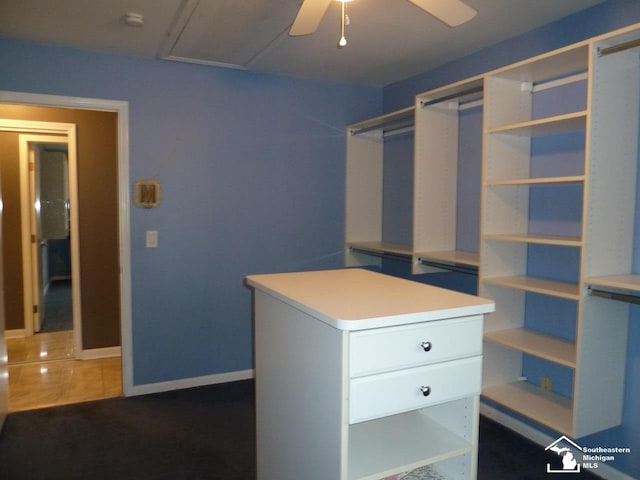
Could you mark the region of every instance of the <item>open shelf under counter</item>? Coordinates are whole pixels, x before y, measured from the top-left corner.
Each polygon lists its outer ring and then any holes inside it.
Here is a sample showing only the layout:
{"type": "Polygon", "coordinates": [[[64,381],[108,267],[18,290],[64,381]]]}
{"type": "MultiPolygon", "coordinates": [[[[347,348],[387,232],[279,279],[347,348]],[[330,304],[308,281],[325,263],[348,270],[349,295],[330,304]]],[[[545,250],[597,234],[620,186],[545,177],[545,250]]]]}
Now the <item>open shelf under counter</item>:
{"type": "Polygon", "coordinates": [[[566,184],[578,184],[583,183],[585,179],[584,175],[578,175],[574,176],[546,177],[533,178],[511,179],[499,179],[489,180],[485,182],[485,186],[513,186],[522,185],[526,186],[531,185],[543,185],[566,184]]]}
{"type": "Polygon", "coordinates": [[[547,360],[574,369],[576,368],[576,347],[574,343],[525,329],[509,329],[484,333],[485,340],[547,360]]]}
{"type": "Polygon", "coordinates": [[[488,399],[526,416],[554,430],[573,436],[573,419],[572,403],[570,399],[551,392],[547,392],[532,384],[524,381],[484,387],[481,395],[488,399]]]}
{"type": "Polygon", "coordinates": [[[504,125],[488,129],[486,133],[493,134],[504,134],[520,136],[539,136],[550,135],[574,131],[583,130],[586,128],[587,111],[580,111],[556,116],[504,125]]]}
{"type": "Polygon", "coordinates": [[[486,284],[495,285],[508,288],[520,290],[577,301],[580,299],[580,291],[579,284],[561,281],[545,279],[541,278],[521,275],[522,276],[491,277],[483,278],[482,281],[486,284]]]}
{"type": "Polygon", "coordinates": [[[420,411],[415,411],[356,424],[349,426],[349,453],[348,480],[372,480],[412,470],[416,468],[470,453],[472,449],[472,444],[455,434],[420,411]],[[405,442],[397,442],[398,432],[401,432],[405,442]]]}
{"type": "Polygon", "coordinates": [[[561,236],[551,235],[531,234],[509,233],[505,233],[503,234],[485,234],[483,237],[484,240],[493,240],[509,242],[529,243],[551,245],[573,247],[582,247],[582,240],[580,237],[572,236],[561,236]]]}

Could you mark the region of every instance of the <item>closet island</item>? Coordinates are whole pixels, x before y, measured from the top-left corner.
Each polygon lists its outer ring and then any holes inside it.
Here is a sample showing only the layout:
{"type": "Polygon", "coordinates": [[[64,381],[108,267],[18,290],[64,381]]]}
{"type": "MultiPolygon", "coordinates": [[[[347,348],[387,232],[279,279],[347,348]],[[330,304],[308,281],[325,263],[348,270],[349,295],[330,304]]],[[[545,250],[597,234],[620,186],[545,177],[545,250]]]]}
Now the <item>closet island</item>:
{"type": "Polygon", "coordinates": [[[483,314],[494,311],[494,301],[361,269],[334,270],[247,276],[247,284],[254,289],[257,460],[258,480],[334,479],[338,480],[379,479],[430,464],[439,474],[451,479],[476,479],[479,399],[481,384],[483,314]]]}

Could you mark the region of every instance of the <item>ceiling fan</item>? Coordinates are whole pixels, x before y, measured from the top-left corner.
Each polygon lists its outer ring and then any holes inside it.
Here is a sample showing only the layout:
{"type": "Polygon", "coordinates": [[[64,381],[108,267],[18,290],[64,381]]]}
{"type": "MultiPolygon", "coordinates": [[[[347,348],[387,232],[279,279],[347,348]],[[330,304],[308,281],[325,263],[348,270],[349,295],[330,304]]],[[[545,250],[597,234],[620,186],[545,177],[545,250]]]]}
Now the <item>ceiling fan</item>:
{"type": "MultiPolygon", "coordinates": [[[[409,0],[410,2],[442,22],[451,27],[458,26],[470,20],[477,14],[476,10],[469,6],[461,0],[409,0]]],[[[304,0],[292,25],[289,32],[289,36],[297,36],[310,34],[316,31],[332,0],[304,0]]],[[[337,0],[344,3],[352,0],[337,0]]]]}

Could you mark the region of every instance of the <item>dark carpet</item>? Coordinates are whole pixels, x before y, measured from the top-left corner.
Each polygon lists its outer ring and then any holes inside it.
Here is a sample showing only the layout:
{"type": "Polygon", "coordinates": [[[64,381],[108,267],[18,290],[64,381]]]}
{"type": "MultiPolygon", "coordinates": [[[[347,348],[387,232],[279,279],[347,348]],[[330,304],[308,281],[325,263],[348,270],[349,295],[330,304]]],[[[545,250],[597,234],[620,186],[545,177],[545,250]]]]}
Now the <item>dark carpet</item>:
{"type": "Polygon", "coordinates": [[[255,442],[253,381],[244,381],[143,396],[112,399],[59,407],[9,414],[0,438],[0,479],[5,480],[102,480],[164,480],[192,479],[197,480],[255,480],[255,442]]]}
{"type": "MultiPolygon", "coordinates": [[[[0,479],[5,480],[102,480],[188,480],[255,480],[255,438],[254,381],[241,381],[136,397],[111,399],[81,404],[10,414],[0,437],[0,479]]],[[[545,472],[546,464],[555,461],[556,454],[547,455],[542,447],[485,418],[480,419],[479,480],[534,480],[550,478],[545,472]]],[[[570,478],[598,478],[585,472],[570,478]]]]}
{"type": "Polygon", "coordinates": [[[73,329],[72,297],[71,290],[71,280],[57,280],[52,282],[48,289],[44,299],[44,316],[41,327],[41,332],[53,332],[71,330],[73,329]]]}

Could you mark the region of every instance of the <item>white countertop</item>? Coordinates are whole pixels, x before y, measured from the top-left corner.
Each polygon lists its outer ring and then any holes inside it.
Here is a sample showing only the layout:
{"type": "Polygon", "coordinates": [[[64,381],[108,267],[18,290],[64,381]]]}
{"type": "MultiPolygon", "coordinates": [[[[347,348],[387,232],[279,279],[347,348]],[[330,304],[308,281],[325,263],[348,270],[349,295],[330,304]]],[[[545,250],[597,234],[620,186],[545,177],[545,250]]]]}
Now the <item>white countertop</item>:
{"type": "Polygon", "coordinates": [[[335,270],[257,275],[247,276],[248,285],[265,292],[341,330],[361,330],[488,313],[495,310],[495,302],[487,299],[361,269],[341,269],[335,270]]]}

